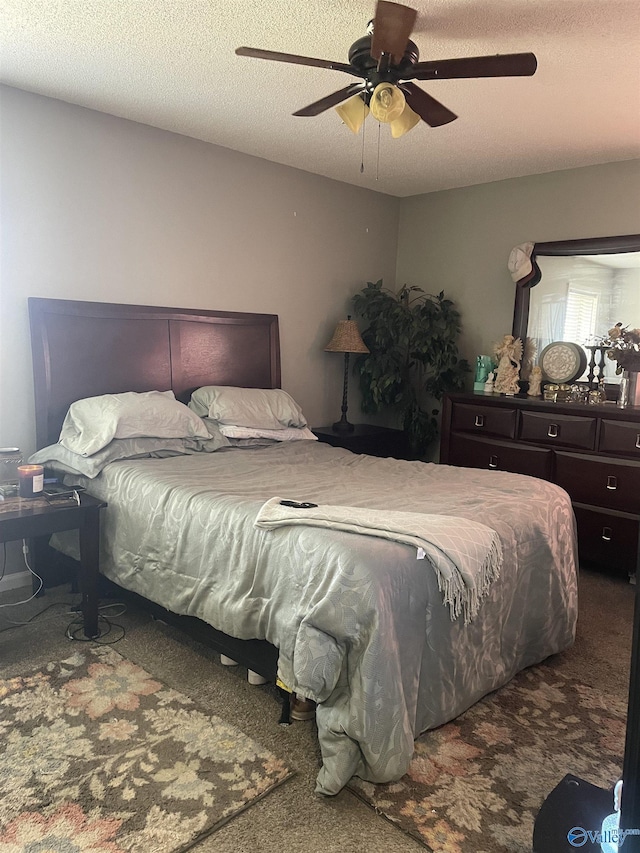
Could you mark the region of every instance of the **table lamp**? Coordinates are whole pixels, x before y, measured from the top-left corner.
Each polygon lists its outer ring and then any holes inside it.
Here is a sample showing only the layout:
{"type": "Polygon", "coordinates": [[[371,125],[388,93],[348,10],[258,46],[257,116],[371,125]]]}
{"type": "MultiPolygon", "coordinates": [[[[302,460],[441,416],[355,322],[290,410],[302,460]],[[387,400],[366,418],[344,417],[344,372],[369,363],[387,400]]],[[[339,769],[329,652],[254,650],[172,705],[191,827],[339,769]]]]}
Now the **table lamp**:
{"type": "Polygon", "coordinates": [[[350,353],[368,353],[369,351],[361,337],[356,323],[349,314],[346,320],[340,320],[337,325],[329,344],[325,347],[325,351],[344,353],[344,374],[343,397],[341,410],[342,414],[340,421],[333,424],[333,430],[338,433],[348,433],[354,431],[354,426],[347,421],[348,375],[350,353]]]}

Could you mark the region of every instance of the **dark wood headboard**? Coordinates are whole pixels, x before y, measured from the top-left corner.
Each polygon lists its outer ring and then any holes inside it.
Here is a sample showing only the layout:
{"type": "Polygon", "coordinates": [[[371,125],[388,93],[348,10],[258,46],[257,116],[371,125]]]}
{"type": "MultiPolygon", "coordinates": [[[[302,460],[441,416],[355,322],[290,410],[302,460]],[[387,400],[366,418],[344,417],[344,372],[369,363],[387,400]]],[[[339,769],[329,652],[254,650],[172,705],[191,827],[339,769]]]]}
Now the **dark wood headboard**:
{"type": "Polygon", "coordinates": [[[281,383],[278,315],[228,312],[36,298],[29,298],[29,304],[35,393],[37,448],[57,442],[63,420],[71,403],[81,398],[126,391],[173,390],[177,398],[186,403],[195,387],[212,384],[276,389],[281,383]]]}

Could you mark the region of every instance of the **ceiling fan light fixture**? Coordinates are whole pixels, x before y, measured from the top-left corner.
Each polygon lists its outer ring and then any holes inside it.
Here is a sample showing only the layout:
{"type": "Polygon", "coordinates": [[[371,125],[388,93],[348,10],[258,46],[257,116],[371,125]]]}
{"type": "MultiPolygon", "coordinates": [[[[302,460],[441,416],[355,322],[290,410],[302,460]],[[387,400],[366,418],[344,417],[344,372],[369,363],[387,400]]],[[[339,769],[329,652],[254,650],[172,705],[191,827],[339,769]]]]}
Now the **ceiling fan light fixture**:
{"type": "Polygon", "coordinates": [[[407,104],[399,118],[390,122],[390,127],[392,138],[400,138],[412,129],[421,121],[421,117],[415,112],[407,104]]]}
{"type": "Polygon", "coordinates": [[[537,59],[533,53],[498,54],[423,61],[419,61],[420,53],[411,36],[417,17],[417,11],[392,0],[377,0],[374,20],[369,22],[368,35],[356,40],[348,50],[348,63],[250,47],[237,47],[236,55],[343,72],[362,81],[346,86],[294,112],[294,116],[309,117],[319,115],[334,106],[343,121],[355,135],[364,127],[364,122],[369,110],[379,122],[390,124],[393,138],[405,135],[421,120],[434,129],[456,120],[457,115],[418,86],[414,81],[473,79],[477,78],[530,76],[537,71],[537,59]],[[407,98],[413,108],[406,107],[407,98]]]}
{"type": "Polygon", "coordinates": [[[395,120],[399,119],[406,107],[406,103],[404,95],[398,87],[388,82],[378,83],[371,96],[370,105],[371,114],[380,122],[385,123],[390,123],[395,120]]]}
{"type": "Polygon", "coordinates": [[[360,95],[355,95],[334,108],[344,123],[354,134],[358,134],[369,112],[369,108],[360,95]]]}

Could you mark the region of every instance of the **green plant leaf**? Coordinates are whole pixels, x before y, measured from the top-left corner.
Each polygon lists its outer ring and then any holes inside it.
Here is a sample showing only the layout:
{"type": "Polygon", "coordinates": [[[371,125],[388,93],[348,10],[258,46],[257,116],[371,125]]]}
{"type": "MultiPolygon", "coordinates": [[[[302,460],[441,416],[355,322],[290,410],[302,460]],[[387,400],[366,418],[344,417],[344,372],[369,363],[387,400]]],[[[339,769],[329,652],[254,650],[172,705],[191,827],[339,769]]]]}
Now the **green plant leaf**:
{"type": "Polygon", "coordinates": [[[405,284],[396,293],[384,288],[382,278],[375,283],[369,282],[353,299],[354,311],[368,324],[361,335],[370,352],[358,356],[354,362],[354,371],[358,376],[362,399],[362,412],[372,414],[388,410],[396,414],[408,434],[410,445],[417,456],[424,455],[432,442],[437,438],[439,409],[434,406],[449,391],[461,389],[470,370],[469,362],[459,358],[457,341],[461,331],[461,318],[453,302],[446,298],[443,291],[436,295],[429,294],[419,287],[405,284]]]}

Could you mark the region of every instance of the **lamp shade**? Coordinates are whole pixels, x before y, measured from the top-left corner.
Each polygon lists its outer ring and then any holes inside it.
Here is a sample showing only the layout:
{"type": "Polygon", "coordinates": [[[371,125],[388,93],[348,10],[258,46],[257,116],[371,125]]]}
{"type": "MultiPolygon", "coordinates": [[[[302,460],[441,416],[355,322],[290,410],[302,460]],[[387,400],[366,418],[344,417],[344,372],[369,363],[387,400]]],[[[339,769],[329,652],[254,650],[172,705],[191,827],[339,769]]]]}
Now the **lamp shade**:
{"type": "Polygon", "coordinates": [[[368,353],[369,350],[361,338],[356,322],[352,320],[349,316],[347,320],[340,320],[337,325],[332,337],[325,349],[328,352],[355,353],[368,353]]]}
{"type": "Polygon", "coordinates": [[[379,121],[383,123],[389,123],[400,118],[406,106],[406,102],[403,92],[396,86],[385,82],[377,85],[372,94],[370,102],[370,106],[371,114],[379,121]]]}
{"type": "Polygon", "coordinates": [[[355,134],[359,132],[369,112],[369,108],[360,95],[356,95],[334,108],[346,126],[355,134]]]}

